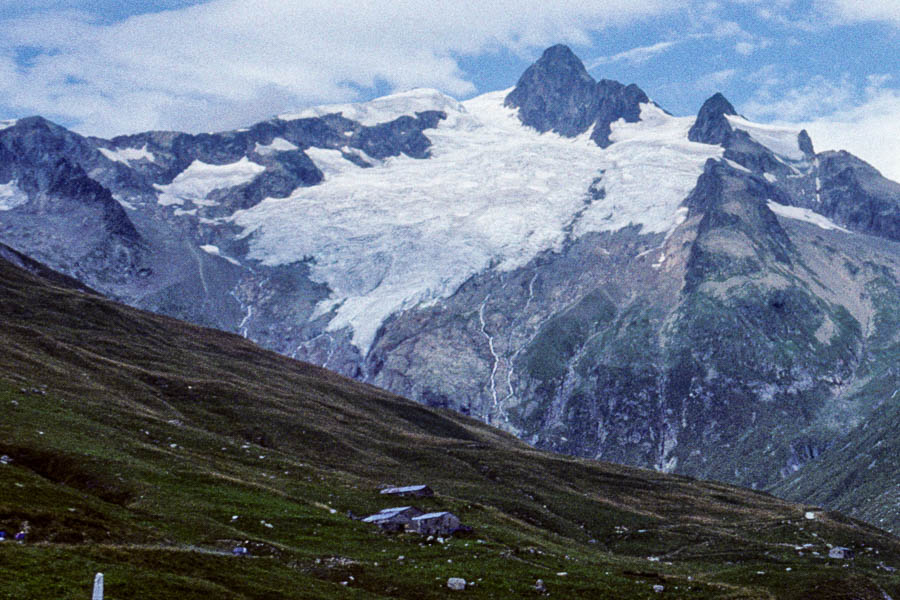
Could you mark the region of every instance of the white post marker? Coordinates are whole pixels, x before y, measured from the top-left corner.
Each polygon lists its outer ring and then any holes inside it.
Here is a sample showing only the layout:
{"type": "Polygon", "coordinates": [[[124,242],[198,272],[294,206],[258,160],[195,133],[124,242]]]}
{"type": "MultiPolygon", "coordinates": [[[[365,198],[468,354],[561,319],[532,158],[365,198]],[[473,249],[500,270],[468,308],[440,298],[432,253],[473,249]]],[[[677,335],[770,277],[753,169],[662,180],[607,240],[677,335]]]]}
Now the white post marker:
{"type": "Polygon", "coordinates": [[[98,573],[95,575],[94,582],[92,600],[103,600],[104,592],[104,579],[102,573],[98,573]]]}

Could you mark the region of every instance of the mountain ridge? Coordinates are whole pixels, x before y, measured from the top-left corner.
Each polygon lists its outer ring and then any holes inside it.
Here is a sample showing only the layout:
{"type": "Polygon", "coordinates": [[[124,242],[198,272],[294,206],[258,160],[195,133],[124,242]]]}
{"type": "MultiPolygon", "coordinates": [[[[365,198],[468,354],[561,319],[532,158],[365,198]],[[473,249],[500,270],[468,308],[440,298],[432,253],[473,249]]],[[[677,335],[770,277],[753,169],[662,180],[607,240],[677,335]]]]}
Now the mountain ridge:
{"type": "MultiPolygon", "coordinates": [[[[89,217],[75,227],[70,216],[46,210],[34,193],[21,189],[10,168],[0,203],[0,240],[130,304],[241,334],[289,356],[305,359],[430,405],[453,408],[503,427],[540,447],[756,486],[774,486],[836,448],[852,431],[832,427],[829,415],[839,406],[850,422],[881,418],[875,406],[890,399],[897,348],[873,324],[897,289],[900,187],[845,153],[817,153],[805,132],[748,122],[720,94],[707,101],[697,117],[673,117],[627,85],[593,81],[570,50],[554,46],[513,91],[492,93],[461,103],[422,90],[384,102],[286,115],[238,131],[213,134],[146,133],[109,140],[83,140],[62,130],[21,154],[10,151],[8,164],[36,180],[52,177],[51,158],[71,160],[121,204],[142,243],[130,247],[89,217]],[[572,77],[580,81],[580,104],[560,93],[572,77]],[[542,71],[558,62],[568,69],[556,79],[542,71]]],[[[19,149],[37,123],[25,121],[0,130],[0,147],[19,149]]],[[[62,186],[53,202],[80,203],[77,189],[62,186]]]]}

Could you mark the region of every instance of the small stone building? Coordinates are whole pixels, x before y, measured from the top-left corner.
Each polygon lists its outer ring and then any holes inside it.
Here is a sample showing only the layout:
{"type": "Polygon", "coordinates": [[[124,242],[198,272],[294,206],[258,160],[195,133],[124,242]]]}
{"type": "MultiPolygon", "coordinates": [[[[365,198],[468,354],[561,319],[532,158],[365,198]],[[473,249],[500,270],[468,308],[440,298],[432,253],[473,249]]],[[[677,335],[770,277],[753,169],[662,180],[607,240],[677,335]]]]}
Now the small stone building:
{"type": "Polygon", "coordinates": [[[424,497],[429,497],[434,496],[434,491],[428,486],[423,484],[421,485],[413,485],[401,487],[392,487],[383,489],[379,492],[384,495],[399,496],[424,497]]]}
{"type": "Polygon", "coordinates": [[[854,558],[854,553],[852,549],[845,547],[836,546],[829,550],[829,558],[848,560],[854,558]]]}
{"type": "Polygon", "coordinates": [[[461,522],[459,518],[447,511],[423,514],[413,517],[412,520],[414,530],[423,535],[449,535],[461,527],[461,522]]]}
{"type": "Polygon", "coordinates": [[[415,529],[413,518],[422,514],[422,511],[414,507],[408,506],[383,509],[378,513],[364,518],[362,521],[376,525],[384,531],[391,532],[400,532],[415,529]]]}

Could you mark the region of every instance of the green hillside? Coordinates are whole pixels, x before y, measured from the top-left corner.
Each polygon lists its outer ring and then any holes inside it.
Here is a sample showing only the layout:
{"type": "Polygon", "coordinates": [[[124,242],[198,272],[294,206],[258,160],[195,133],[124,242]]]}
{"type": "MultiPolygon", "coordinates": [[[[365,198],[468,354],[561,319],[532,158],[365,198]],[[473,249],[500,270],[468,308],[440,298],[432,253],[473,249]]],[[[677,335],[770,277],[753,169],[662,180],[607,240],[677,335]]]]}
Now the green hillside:
{"type": "Polygon", "coordinates": [[[538,578],[555,598],[900,598],[900,576],[884,567],[900,567],[900,539],[839,514],[820,512],[805,518],[810,508],[739,488],[536,451],[510,436],[458,414],[431,409],[261,349],[238,337],[138,311],[26,273],[0,260],[0,454],[11,459],[0,467],[0,530],[30,529],[25,543],[0,542],[0,598],[87,598],[94,572],[105,573],[107,599],[539,597],[538,578]],[[387,535],[350,517],[406,502],[425,510],[450,509],[474,531],[441,542],[410,534],[387,535]],[[433,499],[389,500],[377,493],[382,485],[426,482],[438,493],[433,499]],[[827,559],[830,544],[855,549],[854,560],[827,559]],[[447,589],[448,577],[463,577],[471,584],[462,592],[447,589]],[[229,555],[236,544],[250,548],[249,558],[229,555]]]}

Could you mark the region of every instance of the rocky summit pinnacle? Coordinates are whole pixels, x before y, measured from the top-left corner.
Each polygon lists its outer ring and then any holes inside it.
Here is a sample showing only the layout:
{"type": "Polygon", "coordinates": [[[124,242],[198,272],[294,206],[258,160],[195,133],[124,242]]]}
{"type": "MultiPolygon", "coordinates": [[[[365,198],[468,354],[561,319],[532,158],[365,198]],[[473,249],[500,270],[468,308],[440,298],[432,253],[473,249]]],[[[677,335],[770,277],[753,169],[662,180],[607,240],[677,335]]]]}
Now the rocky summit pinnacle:
{"type": "Polygon", "coordinates": [[[564,136],[574,136],[584,132],[594,121],[597,101],[595,92],[596,82],[588,73],[580,59],[565,45],[556,45],[545,50],[541,58],[527,69],[520,78],[516,87],[506,98],[505,105],[519,108],[522,122],[541,132],[554,131],[564,136]]]}
{"type": "Polygon", "coordinates": [[[505,105],[519,109],[519,117],[522,123],[542,133],[552,131],[566,137],[575,137],[595,126],[593,140],[602,147],[610,145],[610,123],[622,118],[629,122],[636,122],[640,116],[640,104],[649,102],[647,96],[635,85],[626,86],[618,82],[609,80],[595,81],[587,71],[583,63],[567,46],[559,44],[546,49],[540,58],[524,72],[514,89],[505,99],[505,105]]]}
{"type": "Polygon", "coordinates": [[[732,128],[725,116],[730,115],[734,116],[738,114],[731,103],[720,93],[718,92],[704,102],[700,110],[696,121],[689,131],[689,140],[709,144],[722,144],[731,132],[732,128]]]}

